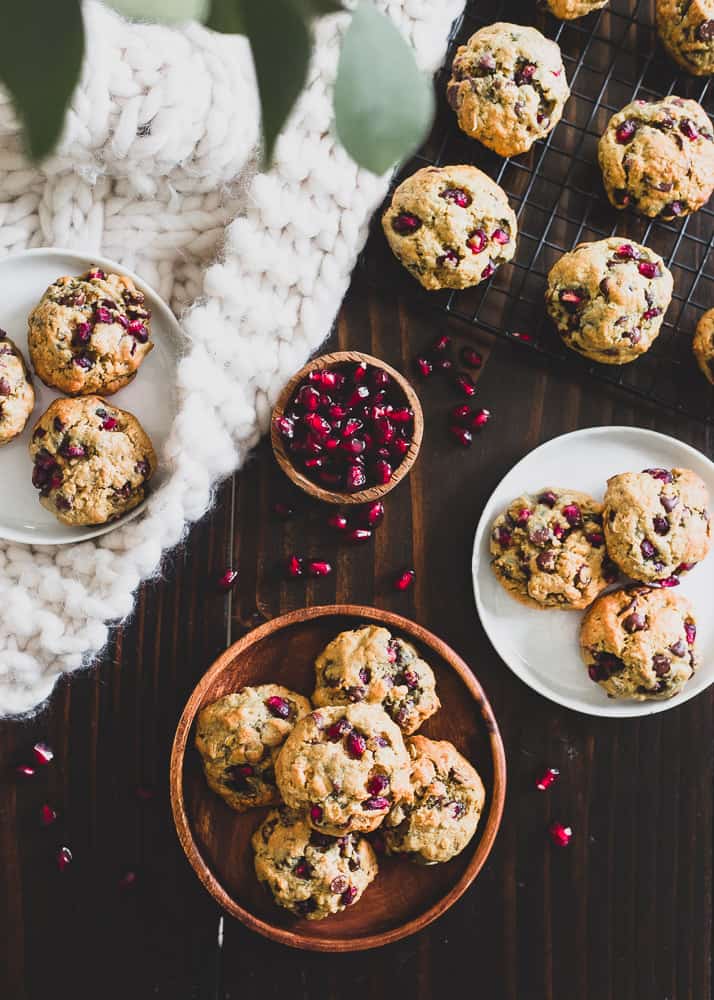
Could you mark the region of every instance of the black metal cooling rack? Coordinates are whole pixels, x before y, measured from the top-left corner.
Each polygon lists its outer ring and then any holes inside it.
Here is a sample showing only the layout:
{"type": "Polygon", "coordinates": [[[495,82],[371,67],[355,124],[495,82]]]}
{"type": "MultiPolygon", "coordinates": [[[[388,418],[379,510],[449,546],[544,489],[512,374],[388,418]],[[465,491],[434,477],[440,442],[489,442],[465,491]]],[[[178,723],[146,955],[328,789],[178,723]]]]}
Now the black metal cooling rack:
{"type": "Polygon", "coordinates": [[[469,0],[465,12],[452,29],[448,55],[437,80],[438,108],[434,128],[423,149],[395,176],[395,184],[421,166],[471,162],[489,174],[505,189],[519,220],[519,241],[514,261],[498,269],[493,278],[472,289],[427,293],[394,260],[382,235],[378,212],[362,261],[372,281],[398,288],[443,313],[507,339],[519,341],[522,348],[576,367],[593,377],[651,402],[714,425],[714,390],[695,367],[690,342],[700,313],[714,305],[714,210],[710,205],[678,222],[650,220],[611,208],[605,195],[597,162],[597,142],[610,116],[636,97],[654,99],[672,94],[696,99],[714,117],[714,91],[707,78],[689,77],[669,59],[657,41],[652,0],[612,0],[607,7],[582,19],[563,23],[538,10],[534,0],[469,0]],[[648,245],[663,257],[674,275],[674,294],[660,334],[652,348],[635,362],[621,367],[593,364],[566,349],[544,313],[543,296],[548,270],[559,257],[579,243],[618,234],[648,245]],[[560,45],[572,93],[561,121],[548,138],[520,157],[504,160],[461,132],[444,96],[454,49],[481,26],[501,20],[534,25],[560,45]]]}

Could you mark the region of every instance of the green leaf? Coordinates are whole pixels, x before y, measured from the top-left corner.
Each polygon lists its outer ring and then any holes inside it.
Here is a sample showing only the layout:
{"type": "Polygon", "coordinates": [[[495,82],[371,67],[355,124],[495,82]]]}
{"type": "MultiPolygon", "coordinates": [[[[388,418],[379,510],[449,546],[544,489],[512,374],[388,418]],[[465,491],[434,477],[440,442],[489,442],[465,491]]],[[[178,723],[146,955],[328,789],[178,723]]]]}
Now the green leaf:
{"type": "Polygon", "coordinates": [[[109,0],[110,5],[126,17],[139,20],[171,22],[180,22],[192,20],[204,21],[208,13],[210,0],[109,0]]]}
{"type": "Polygon", "coordinates": [[[206,24],[210,28],[218,32],[229,34],[246,34],[245,25],[242,13],[242,8],[245,0],[211,0],[210,9],[206,24]]]}
{"type": "Polygon", "coordinates": [[[250,0],[242,5],[243,21],[253,54],[262,112],[262,124],[264,144],[263,165],[268,166],[271,161],[276,139],[305,84],[311,48],[310,30],[301,12],[298,0],[250,0]]]}
{"type": "Polygon", "coordinates": [[[398,161],[404,159],[420,145],[428,131],[434,114],[434,97],[431,83],[416,65],[412,49],[391,21],[368,3],[363,2],[357,7],[343,41],[334,93],[334,105],[337,134],[343,146],[359,165],[381,174],[398,161]]]}
{"type": "Polygon", "coordinates": [[[5,5],[0,33],[0,80],[11,94],[18,114],[23,124],[29,153],[34,160],[41,160],[54,148],[61,134],[66,111],[80,76],[84,51],[84,34],[80,0],[24,0],[5,5]]]}

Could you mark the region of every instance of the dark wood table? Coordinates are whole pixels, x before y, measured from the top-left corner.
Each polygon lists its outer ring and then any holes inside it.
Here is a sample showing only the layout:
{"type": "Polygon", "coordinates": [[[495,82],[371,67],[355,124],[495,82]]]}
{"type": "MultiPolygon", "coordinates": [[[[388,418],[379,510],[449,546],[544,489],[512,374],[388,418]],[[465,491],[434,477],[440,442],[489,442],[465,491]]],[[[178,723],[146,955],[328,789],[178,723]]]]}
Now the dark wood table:
{"type": "MultiPolygon", "coordinates": [[[[411,476],[388,498],[386,517],[372,544],[359,548],[338,547],[325,524],[326,509],[307,504],[285,525],[270,514],[271,502],[291,494],[264,441],[241,474],[219,488],[214,509],[166,561],[161,578],[142,586],[135,614],[116,634],[96,666],[59,683],[48,705],[33,719],[0,723],[0,995],[8,1000],[166,998],[177,1000],[357,997],[473,995],[493,1000],[707,1000],[711,994],[712,794],[712,691],[655,717],[624,721],[584,717],[537,696],[511,674],[492,650],[475,615],[469,579],[473,529],[485,499],[509,466],[540,442],[578,427],[615,423],[655,427],[712,454],[712,436],[697,424],[650,410],[567,369],[553,371],[516,345],[470,334],[487,359],[479,378],[479,398],[494,415],[469,452],[456,449],[445,433],[445,413],[454,397],[443,384],[432,384],[421,393],[427,422],[423,453],[411,476]],[[413,617],[445,638],[464,656],[482,682],[499,719],[508,755],[509,789],[503,824],[493,853],[475,885],[451,911],[418,936],[375,952],[341,956],[304,954],[272,944],[226,917],[222,951],[218,947],[220,912],[200,886],[178,846],[168,804],[168,759],[174,728],[188,694],[217,653],[255,624],[291,608],[335,601],[375,604],[413,617]],[[283,554],[296,550],[328,557],[336,571],[325,580],[285,583],[276,568],[283,554]],[[32,781],[18,783],[11,767],[40,738],[55,748],[55,761],[32,781]],[[567,850],[552,847],[545,831],[556,816],[572,825],[575,837],[567,850]],[[543,764],[560,767],[562,780],[546,795],[535,790],[534,778],[543,764]],[[226,564],[240,568],[240,582],[230,598],[218,594],[215,581],[226,564]],[[390,586],[395,571],[413,564],[418,578],[412,591],[399,595],[390,586]],[[53,861],[58,843],[71,847],[75,862],[61,874],[53,861]],[[40,829],[39,810],[48,801],[61,815],[52,827],[40,829]],[[137,873],[133,888],[121,887],[128,871],[137,873]]],[[[358,272],[340,315],[333,344],[367,350],[402,369],[446,321],[370,286],[358,272]]]]}

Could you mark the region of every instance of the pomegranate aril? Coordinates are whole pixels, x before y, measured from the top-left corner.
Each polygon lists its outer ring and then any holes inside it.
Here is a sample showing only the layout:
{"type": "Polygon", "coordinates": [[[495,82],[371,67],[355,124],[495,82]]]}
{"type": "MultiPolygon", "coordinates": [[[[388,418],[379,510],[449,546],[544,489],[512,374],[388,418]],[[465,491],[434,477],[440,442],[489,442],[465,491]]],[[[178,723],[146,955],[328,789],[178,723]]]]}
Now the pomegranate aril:
{"type": "Polygon", "coordinates": [[[461,189],[453,188],[448,188],[441,192],[439,196],[443,199],[456,205],[459,207],[464,208],[468,207],[471,203],[472,199],[470,195],[461,189]]]}
{"type": "Polygon", "coordinates": [[[602,532],[594,531],[586,534],[586,539],[593,547],[597,548],[601,547],[604,543],[604,536],[602,532]]]}
{"type": "Polygon", "coordinates": [[[58,816],[57,812],[52,807],[45,803],[41,808],[40,813],[40,824],[44,827],[50,826],[57,820],[58,816]]]}
{"type": "Polygon", "coordinates": [[[330,575],[332,571],[332,567],[329,562],[322,560],[313,560],[308,562],[307,567],[308,575],[315,578],[324,577],[330,575]]]}
{"type": "Polygon", "coordinates": [[[435,356],[432,361],[432,365],[433,369],[436,374],[446,374],[452,371],[455,363],[449,358],[444,356],[435,356]]]}
{"type": "Polygon", "coordinates": [[[362,808],[367,811],[378,811],[389,809],[390,803],[387,798],[380,796],[371,796],[371,797],[362,802],[362,808]]]}
{"type": "Polygon", "coordinates": [[[562,510],[562,514],[570,526],[573,527],[580,525],[582,522],[582,518],[581,511],[578,505],[573,503],[565,506],[562,510]]]}
{"type": "Polygon", "coordinates": [[[394,581],[394,589],[398,591],[403,592],[411,588],[417,575],[413,569],[406,569],[397,575],[394,581]]]}
{"type": "Polygon", "coordinates": [[[689,119],[684,118],[680,123],[679,129],[690,141],[694,141],[699,137],[699,133],[693,122],[689,119]]]}
{"type": "Polygon", "coordinates": [[[274,425],[278,433],[284,438],[288,440],[292,440],[294,436],[294,424],[292,420],[285,415],[274,418],[274,425]]]}
{"type": "Polygon", "coordinates": [[[290,706],[287,700],[279,696],[272,696],[266,699],[265,704],[269,711],[275,718],[288,719],[290,715],[290,706]]]}
{"type": "Polygon", "coordinates": [[[518,86],[524,85],[530,83],[537,69],[535,64],[526,62],[518,68],[514,75],[514,80],[518,86]]]}
{"type": "Polygon", "coordinates": [[[461,424],[467,424],[474,413],[468,404],[460,404],[452,409],[450,416],[452,423],[461,424]]]}
{"type": "Polygon", "coordinates": [[[347,454],[353,456],[360,455],[365,451],[366,445],[363,439],[356,437],[352,437],[342,441],[341,447],[347,454]]]}
{"type": "Polygon", "coordinates": [[[71,850],[65,846],[61,846],[56,853],[56,863],[59,871],[64,871],[69,867],[73,860],[73,856],[71,850]]]}
{"type": "Polygon", "coordinates": [[[536,785],[537,789],[543,791],[548,789],[552,784],[556,782],[560,775],[559,769],[551,767],[548,767],[537,780],[536,785]]]}
{"type": "Polygon", "coordinates": [[[533,339],[530,334],[521,332],[514,331],[510,334],[512,338],[522,342],[527,343],[531,342],[533,339]]]}
{"type": "Polygon", "coordinates": [[[233,588],[237,582],[238,578],[238,571],[232,568],[227,568],[218,580],[217,584],[220,590],[227,592],[233,588]]]}
{"type": "Polygon", "coordinates": [[[317,413],[306,413],[302,421],[308,428],[311,434],[320,441],[324,440],[330,435],[331,427],[327,420],[317,413]]]}
{"type": "Polygon", "coordinates": [[[695,641],[696,637],[696,626],[694,623],[686,622],[685,621],[684,628],[687,642],[689,645],[693,645],[695,641]]]}
{"type": "Polygon", "coordinates": [[[374,470],[376,483],[380,485],[386,485],[391,479],[393,470],[391,465],[387,460],[382,459],[375,463],[374,470]]]}
{"type": "Polygon", "coordinates": [[[38,742],[33,746],[32,750],[35,761],[38,765],[43,766],[47,765],[54,759],[54,752],[45,742],[38,742]]]}
{"type": "Polygon", "coordinates": [[[360,759],[364,754],[367,748],[366,739],[359,733],[353,731],[349,733],[346,742],[347,752],[355,759],[360,759]]]}
{"type": "Polygon", "coordinates": [[[433,373],[433,364],[429,359],[420,356],[416,358],[415,363],[418,371],[422,378],[427,378],[433,373]]]}
{"type": "Polygon", "coordinates": [[[36,771],[34,767],[28,764],[20,764],[15,767],[15,773],[21,778],[26,778],[24,779],[35,777],[36,771]]]}
{"type": "Polygon", "coordinates": [[[359,464],[353,464],[347,470],[345,483],[346,489],[350,492],[355,492],[364,488],[367,482],[365,470],[359,464]]]}
{"type": "Polygon", "coordinates": [[[489,421],[491,414],[488,409],[483,408],[475,412],[470,422],[471,429],[480,429],[489,421]]]}
{"type": "Polygon", "coordinates": [[[451,337],[446,334],[441,334],[436,339],[432,345],[432,351],[441,352],[446,351],[449,347],[451,343],[451,337]]]}
{"type": "Polygon", "coordinates": [[[457,374],[455,377],[455,384],[465,395],[471,398],[476,394],[477,389],[471,377],[467,374],[462,372],[457,374]]]}
{"type": "Polygon", "coordinates": [[[559,822],[553,822],[549,828],[549,834],[554,844],[561,847],[565,847],[569,845],[573,832],[571,826],[566,826],[559,822]]]}
{"type": "Polygon", "coordinates": [[[615,137],[618,144],[628,144],[632,139],[637,129],[637,125],[635,121],[631,119],[627,119],[616,128],[615,137]]]}
{"type": "Polygon", "coordinates": [[[367,542],[372,538],[372,534],[371,530],[364,528],[353,528],[345,533],[345,541],[351,544],[362,544],[367,542]]]}
{"type": "Polygon", "coordinates": [[[332,742],[338,742],[344,734],[351,731],[352,727],[348,720],[345,718],[341,718],[329,726],[326,732],[327,738],[332,742]]]}
{"type": "Polygon", "coordinates": [[[483,360],[481,354],[473,348],[468,346],[464,346],[460,353],[461,362],[468,367],[474,369],[479,369],[482,365],[483,360]]]}
{"type": "Polygon", "coordinates": [[[332,528],[339,531],[344,531],[348,526],[348,520],[346,516],[340,513],[333,513],[328,518],[327,524],[332,528]]]}
{"type": "Polygon", "coordinates": [[[317,411],[321,404],[321,394],[317,389],[309,385],[305,385],[300,388],[295,401],[307,411],[313,412],[317,411]]]}
{"type": "Polygon", "coordinates": [[[352,886],[348,886],[348,888],[342,893],[341,897],[341,901],[344,906],[352,905],[357,895],[358,891],[356,887],[352,886]]]}
{"type": "Polygon", "coordinates": [[[303,576],[304,572],[304,561],[302,558],[295,555],[290,555],[286,561],[286,572],[289,578],[298,578],[303,576]]]}
{"type": "Polygon", "coordinates": [[[131,870],[124,873],[119,880],[118,886],[120,890],[127,891],[135,888],[137,881],[137,873],[131,870]]]}
{"type": "Polygon", "coordinates": [[[463,447],[467,447],[471,446],[473,439],[473,434],[469,429],[460,425],[453,425],[449,427],[450,433],[456,442],[463,447]]]}
{"type": "Polygon", "coordinates": [[[310,816],[313,822],[318,823],[322,821],[323,815],[323,810],[321,806],[317,805],[313,805],[310,809],[310,816]]]}
{"type": "Polygon", "coordinates": [[[640,274],[648,279],[652,279],[658,276],[659,272],[659,268],[657,264],[649,261],[640,261],[638,265],[638,270],[640,274]]]}
{"type": "Polygon", "coordinates": [[[375,439],[381,444],[389,444],[393,439],[395,435],[395,430],[394,425],[388,417],[383,416],[374,421],[374,425],[375,439]]]}
{"type": "Polygon", "coordinates": [[[389,414],[389,418],[392,423],[403,425],[409,424],[413,421],[414,415],[410,407],[401,407],[392,410],[389,414]]]}
{"type": "Polygon", "coordinates": [[[510,241],[510,234],[501,228],[496,228],[492,235],[492,240],[501,245],[507,245],[510,241]]]}
{"type": "Polygon", "coordinates": [[[379,525],[383,519],[385,511],[384,504],[380,501],[375,501],[359,511],[359,516],[361,523],[372,530],[379,525]]]}
{"type": "Polygon", "coordinates": [[[411,213],[405,212],[399,214],[392,219],[392,228],[398,234],[404,236],[409,235],[417,231],[421,225],[421,220],[416,216],[411,213]]]}
{"type": "Polygon", "coordinates": [[[481,253],[485,248],[488,242],[487,234],[482,229],[478,229],[472,233],[466,241],[466,245],[474,255],[481,253]]]}

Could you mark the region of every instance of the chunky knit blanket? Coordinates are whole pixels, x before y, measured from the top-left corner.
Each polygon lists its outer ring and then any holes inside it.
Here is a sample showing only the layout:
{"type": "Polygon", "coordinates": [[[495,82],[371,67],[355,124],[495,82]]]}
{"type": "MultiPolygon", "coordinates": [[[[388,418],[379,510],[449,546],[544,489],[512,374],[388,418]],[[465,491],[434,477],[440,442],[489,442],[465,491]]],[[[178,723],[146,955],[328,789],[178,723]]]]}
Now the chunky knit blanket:
{"type": "MultiPolygon", "coordinates": [[[[29,247],[53,246],[106,254],[141,274],[180,314],[189,346],[178,366],[179,410],[165,455],[171,477],[151,498],[144,515],[98,540],[60,548],[0,543],[0,714],[28,712],[48,696],[59,673],[79,669],[106,643],[110,624],[130,615],[138,583],[158,570],[163,550],[179,543],[188,525],[208,509],[215,484],[240,466],[267,426],[271,406],[285,381],[327,337],[367,232],[369,218],[385,194],[387,181],[355,166],[338,144],[331,128],[331,90],[346,16],[340,14],[317,22],[315,52],[306,88],[277,147],[274,166],[267,173],[256,173],[259,110],[250,49],[243,38],[216,35],[195,24],[179,29],[126,22],[94,1],[84,9],[88,43],[85,68],[58,151],[39,170],[24,159],[17,122],[8,99],[0,93],[0,254],[10,254],[29,247]]],[[[464,0],[377,0],[414,47],[420,66],[432,72],[443,58],[449,28],[464,0]]]]}

